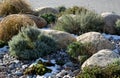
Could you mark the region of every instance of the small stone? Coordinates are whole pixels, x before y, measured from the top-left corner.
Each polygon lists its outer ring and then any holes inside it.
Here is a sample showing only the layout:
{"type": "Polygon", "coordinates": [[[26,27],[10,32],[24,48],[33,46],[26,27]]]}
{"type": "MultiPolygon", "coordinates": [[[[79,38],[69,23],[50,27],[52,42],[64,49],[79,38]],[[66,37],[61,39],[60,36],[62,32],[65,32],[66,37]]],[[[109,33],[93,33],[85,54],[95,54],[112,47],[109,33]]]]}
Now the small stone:
{"type": "Polygon", "coordinates": [[[28,67],[27,63],[26,65],[22,65],[22,69],[24,69],[28,67]]]}
{"type": "Polygon", "coordinates": [[[8,78],[11,78],[12,74],[7,74],[8,78]]]}
{"type": "Polygon", "coordinates": [[[62,78],[66,75],[68,74],[68,72],[64,70],[63,70],[55,76],[59,77],[63,77],[62,78]]]}
{"type": "Polygon", "coordinates": [[[12,69],[10,70],[15,69],[15,63],[13,63],[9,65],[9,68],[12,69]]]}
{"type": "Polygon", "coordinates": [[[77,73],[80,73],[80,69],[76,69],[78,70],[73,71],[73,75],[75,76],[79,74],[77,73]]]}
{"type": "Polygon", "coordinates": [[[20,78],[27,78],[27,76],[23,75],[23,76],[18,77],[20,78]]]}
{"type": "Polygon", "coordinates": [[[0,72],[0,78],[6,78],[6,73],[4,72],[0,72]]]}
{"type": "Polygon", "coordinates": [[[2,61],[2,59],[0,59],[0,66],[3,66],[4,65],[2,61]]]}
{"type": "Polygon", "coordinates": [[[0,72],[3,72],[7,70],[8,69],[4,66],[0,66],[0,72]]]}
{"type": "Polygon", "coordinates": [[[65,64],[64,65],[65,69],[67,67],[74,67],[73,63],[72,62],[68,62],[65,64]]]}
{"type": "Polygon", "coordinates": [[[15,66],[15,68],[21,68],[22,66],[20,63],[16,63],[15,66]]]}
{"type": "Polygon", "coordinates": [[[4,64],[0,62],[0,66],[3,66],[4,64]]]}
{"type": "Polygon", "coordinates": [[[14,69],[12,70],[10,70],[12,74],[15,74],[16,70],[14,69]]]}
{"type": "Polygon", "coordinates": [[[74,78],[68,75],[66,75],[62,78],[74,78]]]}
{"type": "Polygon", "coordinates": [[[7,71],[8,74],[11,74],[12,71],[9,69],[7,71]]]}
{"type": "Polygon", "coordinates": [[[15,75],[20,76],[24,75],[23,74],[22,72],[18,71],[17,72],[16,70],[15,75]]]}
{"type": "Polygon", "coordinates": [[[21,62],[19,60],[14,60],[13,62],[17,63],[21,62]]]}
{"type": "Polygon", "coordinates": [[[3,54],[0,54],[0,59],[1,59],[5,56],[3,54]]]}
{"type": "Polygon", "coordinates": [[[27,78],[36,78],[38,76],[34,75],[31,75],[27,76],[27,78]]]}

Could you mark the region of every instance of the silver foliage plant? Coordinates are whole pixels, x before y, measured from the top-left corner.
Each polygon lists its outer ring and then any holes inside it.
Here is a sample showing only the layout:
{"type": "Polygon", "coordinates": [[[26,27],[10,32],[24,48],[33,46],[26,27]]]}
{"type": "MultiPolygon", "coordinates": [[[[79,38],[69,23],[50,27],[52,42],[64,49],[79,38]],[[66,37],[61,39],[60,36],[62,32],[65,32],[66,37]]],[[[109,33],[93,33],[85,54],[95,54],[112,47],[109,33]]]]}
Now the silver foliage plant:
{"type": "Polygon", "coordinates": [[[30,60],[37,59],[37,58],[45,56],[53,52],[57,52],[55,51],[57,50],[56,43],[50,36],[42,34],[39,29],[38,29],[34,27],[29,27],[25,28],[22,28],[18,35],[14,36],[10,42],[9,40],[9,44],[10,50],[9,48],[10,54],[10,55],[22,60],[30,60]]]}

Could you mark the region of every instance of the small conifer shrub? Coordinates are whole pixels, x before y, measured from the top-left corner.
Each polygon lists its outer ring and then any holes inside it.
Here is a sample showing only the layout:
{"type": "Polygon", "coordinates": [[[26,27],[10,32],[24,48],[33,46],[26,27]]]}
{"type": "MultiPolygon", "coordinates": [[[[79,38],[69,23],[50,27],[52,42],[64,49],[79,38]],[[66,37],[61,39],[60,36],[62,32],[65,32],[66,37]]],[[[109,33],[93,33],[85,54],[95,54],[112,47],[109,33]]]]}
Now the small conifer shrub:
{"type": "Polygon", "coordinates": [[[94,49],[91,44],[92,43],[84,43],[78,42],[74,42],[70,44],[67,48],[67,52],[72,58],[77,60],[80,61],[81,64],[88,58],[94,53],[91,53],[95,50],[94,49]]]}
{"type": "Polygon", "coordinates": [[[45,56],[53,52],[57,52],[55,51],[57,50],[56,43],[50,36],[42,34],[41,33],[37,28],[32,27],[28,27],[26,28],[22,28],[21,32],[18,33],[18,35],[14,36],[10,42],[9,40],[9,44],[10,50],[9,48],[10,54],[10,55],[17,58],[17,59],[24,60],[33,60],[38,58],[41,57],[45,56]]]}

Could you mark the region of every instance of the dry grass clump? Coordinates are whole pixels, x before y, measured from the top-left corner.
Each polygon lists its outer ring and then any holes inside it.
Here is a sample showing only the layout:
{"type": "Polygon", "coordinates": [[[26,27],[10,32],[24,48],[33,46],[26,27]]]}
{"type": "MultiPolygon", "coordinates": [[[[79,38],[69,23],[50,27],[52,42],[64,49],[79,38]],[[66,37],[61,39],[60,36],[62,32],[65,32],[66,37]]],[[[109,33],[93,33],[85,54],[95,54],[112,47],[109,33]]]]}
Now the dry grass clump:
{"type": "Polygon", "coordinates": [[[102,32],[104,24],[103,18],[98,14],[94,12],[88,11],[86,11],[86,13],[83,11],[81,11],[81,13],[77,15],[71,15],[73,16],[69,15],[63,15],[61,19],[60,19],[56,22],[56,26],[53,27],[53,29],[60,30],[60,31],[64,31],[68,32],[72,34],[81,35],[83,33],[92,31],[101,32],[102,32]]]}
{"type": "Polygon", "coordinates": [[[17,34],[21,28],[21,27],[29,25],[29,26],[33,26],[34,24],[34,23],[30,18],[25,15],[21,14],[12,14],[14,15],[10,15],[4,18],[0,23],[0,40],[6,41],[5,42],[10,40],[13,36],[17,34]]]}
{"type": "Polygon", "coordinates": [[[27,1],[23,0],[3,0],[0,4],[0,16],[5,16],[11,14],[24,13],[32,13],[32,10],[30,6],[27,1]]]}

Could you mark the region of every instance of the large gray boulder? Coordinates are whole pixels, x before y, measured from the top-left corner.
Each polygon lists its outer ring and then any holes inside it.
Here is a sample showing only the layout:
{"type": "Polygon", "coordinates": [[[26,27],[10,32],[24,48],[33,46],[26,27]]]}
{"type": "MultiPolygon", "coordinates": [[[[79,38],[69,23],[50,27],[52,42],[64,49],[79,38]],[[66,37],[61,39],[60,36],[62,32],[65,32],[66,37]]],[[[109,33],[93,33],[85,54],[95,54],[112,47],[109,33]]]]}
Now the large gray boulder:
{"type": "Polygon", "coordinates": [[[108,66],[107,65],[112,63],[116,61],[116,59],[120,58],[120,55],[116,53],[111,50],[107,49],[102,49],[104,50],[101,50],[96,53],[89,58],[82,64],[81,69],[82,69],[87,66],[92,67],[97,66],[95,65],[102,67],[108,66]]]}
{"type": "Polygon", "coordinates": [[[65,48],[71,43],[76,41],[76,37],[71,34],[70,34],[66,32],[55,30],[54,30],[46,29],[48,30],[44,29],[40,29],[40,30],[43,34],[50,35],[51,35],[54,40],[58,43],[58,48],[61,49],[65,48]]]}
{"type": "Polygon", "coordinates": [[[54,14],[58,14],[60,12],[56,9],[51,7],[41,7],[34,10],[37,12],[38,16],[39,15],[51,13],[54,14]]]}
{"type": "Polygon", "coordinates": [[[84,34],[83,34],[77,37],[77,41],[79,42],[86,43],[91,43],[92,46],[94,50],[94,52],[92,52],[93,54],[100,50],[105,49],[109,49],[113,50],[115,47],[111,42],[104,38],[102,34],[98,32],[89,32],[84,34]]]}
{"type": "Polygon", "coordinates": [[[105,12],[107,13],[102,13],[101,15],[103,18],[105,23],[104,30],[103,28],[104,32],[111,34],[116,34],[115,23],[119,18],[120,20],[120,15],[118,15],[113,13],[105,12]]]}
{"type": "Polygon", "coordinates": [[[30,19],[34,21],[34,22],[37,26],[39,28],[45,27],[47,24],[46,20],[41,17],[33,16],[35,15],[26,14],[26,16],[30,18],[30,19]]]}

